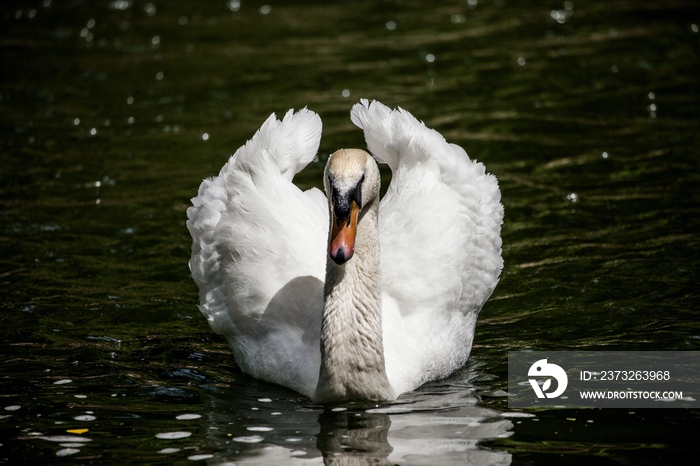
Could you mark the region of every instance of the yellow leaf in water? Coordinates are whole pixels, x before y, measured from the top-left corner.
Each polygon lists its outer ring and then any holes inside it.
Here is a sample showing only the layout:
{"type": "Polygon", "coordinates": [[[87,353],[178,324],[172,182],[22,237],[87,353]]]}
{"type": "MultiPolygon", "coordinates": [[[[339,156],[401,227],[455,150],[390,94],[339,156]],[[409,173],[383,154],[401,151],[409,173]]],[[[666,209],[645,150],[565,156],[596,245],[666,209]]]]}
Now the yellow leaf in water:
{"type": "Polygon", "coordinates": [[[70,429],[66,431],[69,433],[78,434],[82,434],[87,432],[90,430],[86,428],[82,428],[84,429],[70,429]]]}

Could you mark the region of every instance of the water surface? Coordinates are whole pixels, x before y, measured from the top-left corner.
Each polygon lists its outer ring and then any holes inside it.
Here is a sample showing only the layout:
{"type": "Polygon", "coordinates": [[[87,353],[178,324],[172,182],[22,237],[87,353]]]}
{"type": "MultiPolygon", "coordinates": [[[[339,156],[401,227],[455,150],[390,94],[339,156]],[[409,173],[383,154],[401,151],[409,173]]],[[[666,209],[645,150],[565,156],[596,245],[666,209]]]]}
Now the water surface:
{"type": "Polygon", "coordinates": [[[90,464],[223,464],[548,464],[678,464],[694,447],[700,420],[693,410],[560,410],[513,412],[506,408],[508,350],[698,350],[700,346],[699,301],[700,157],[700,7],[691,0],[616,2],[593,1],[553,2],[499,0],[436,1],[228,2],[54,1],[14,1],[0,6],[0,279],[0,462],[90,464]],[[499,179],[506,213],[503,235],[505,266],[501,282],[481,313],[469,365],[446,381],[433,383],[388,405],[353,405],[323,408],[286,389],[252,380],[237,369],[225,341],[212,333],[196,308],[197,291],[187,269],[190,241],[184,214],[202,179],[213,175],[270,114],[307,106],[321,115],[325,126],[318,161],[295,180],[303,187],[318,186],[324,159],[338,147],[363,147],[362,133],[349,122],[350,106],[362,97],[405,108],[486,165],[499,179]]]}

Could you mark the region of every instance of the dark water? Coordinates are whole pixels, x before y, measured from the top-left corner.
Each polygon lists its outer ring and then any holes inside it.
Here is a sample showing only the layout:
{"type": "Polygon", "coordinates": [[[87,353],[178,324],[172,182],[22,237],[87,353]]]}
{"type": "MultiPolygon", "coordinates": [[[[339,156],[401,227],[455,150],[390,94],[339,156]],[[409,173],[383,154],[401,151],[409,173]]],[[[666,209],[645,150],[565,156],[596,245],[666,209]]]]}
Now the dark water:
{"type": "MultiPolygon", "coordinates": [[[[512,0],[277,2],[38,1],[2,2],[0,16],[0,464],[136,464],[416,464],[684,464],[684,454],[695,452],[700,413],[692,410],[552,410],[513,414],[506,405],[508,350],[700,350],[700,162],[700,5],[695,1],[516,1],[512,0]],[[285,389],[252,380],[237,369],[223,339],[213,334],[195,307],[198,293],[187,268],[190,244],[184,213],[202,178],[216,174],[228,155],[248,139],[270,113],[308,106],[324,119],[321,157],[340,147],[363,146],[362,134],[349,122],[349,107],[360,98],[377,99],[392,107],[402,106],[469,152],[499,178],[506,212],[503,234],[505,267],[501,282],[480,316],[471,363],[447,381],[431,384],[389,406],[352,405],[326,410],[285,389]]],[[[296,180],[304,187],[320,184],[321,162],[296,180]]]]}

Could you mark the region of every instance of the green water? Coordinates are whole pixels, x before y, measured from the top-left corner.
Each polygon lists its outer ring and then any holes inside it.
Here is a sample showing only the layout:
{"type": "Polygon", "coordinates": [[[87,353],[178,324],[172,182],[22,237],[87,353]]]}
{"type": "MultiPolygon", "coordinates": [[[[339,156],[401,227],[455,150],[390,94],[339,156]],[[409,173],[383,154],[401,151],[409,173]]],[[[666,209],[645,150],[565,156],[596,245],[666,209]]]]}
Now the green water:
{"type": "MultiPolygon", "coordinates": [[[[0,13],[0,463],[135,464],[245,463],[272,464],[629,464],[681,464],[684,454],[694,451],[700,420],[695,410],[556,410],[536,412],[534,417],[505,417],[508,350],[700,350],[700,161],[700,5],[694,1],[460,1],[212,2],[74,1],[3,2],[0,13]],[[405,108],[486,165],[499,179],[506,213],[503,235],[505,267],[499,286],[481,313],[470,364],[447,381],[431,384],[388,407],[349,406],[345,411],[322,409],[288,390],[255,381],[239,372],[223,339],[213,334],[196,308],[197,290],[187,270],[190,241],[184,214],[202,179],[214,175],[270,114],[307,106],[321,115],[325,126],[319,159],[340,147],[363,147],[362,133],[349,122],[350,106],[362,97],[405,108]],[[156,437],[168,432],[189,432],[180,440],[156,437]]],[[[321,161],[296,178],[303,187],[320,185],[321,161]]]]}

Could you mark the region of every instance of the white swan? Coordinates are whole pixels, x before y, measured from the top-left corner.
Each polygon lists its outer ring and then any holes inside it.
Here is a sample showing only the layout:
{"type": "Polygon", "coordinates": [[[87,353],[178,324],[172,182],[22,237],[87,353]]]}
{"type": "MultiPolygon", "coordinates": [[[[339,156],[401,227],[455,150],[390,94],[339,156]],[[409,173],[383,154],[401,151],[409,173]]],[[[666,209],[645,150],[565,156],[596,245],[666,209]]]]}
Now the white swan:
{"type": "Polygon", "coordinates": [[[465,363],[471,350],[477,314],[497,284],[502,267],[500,231],[503,213],[497,180],[459,146],[453,145],[402,109],[392,110],[378,102],[362,100],[351,109],[351,120],[364,131],[369,151],[392,169],[392,179],[385,197],[379,202],[380,174],[375,160],[361,149],[339,150],[330,157],[323,176],[326,196],[316,188],[301,192],[291,181],[313,159],[319,146],[322,124],[317,114],[306,109],[287,113],[281,122],[272,114],[255,135],[229,159],[218,176],[203,181],[188,213],[188,227],[193,238],[190,268],[200,291],[200,308],[214,331],[226,337],[242,370],[257,378],[287,386],[319,402],[359,400],[391,400],[431,380],[445,377],[465,363]]]}

